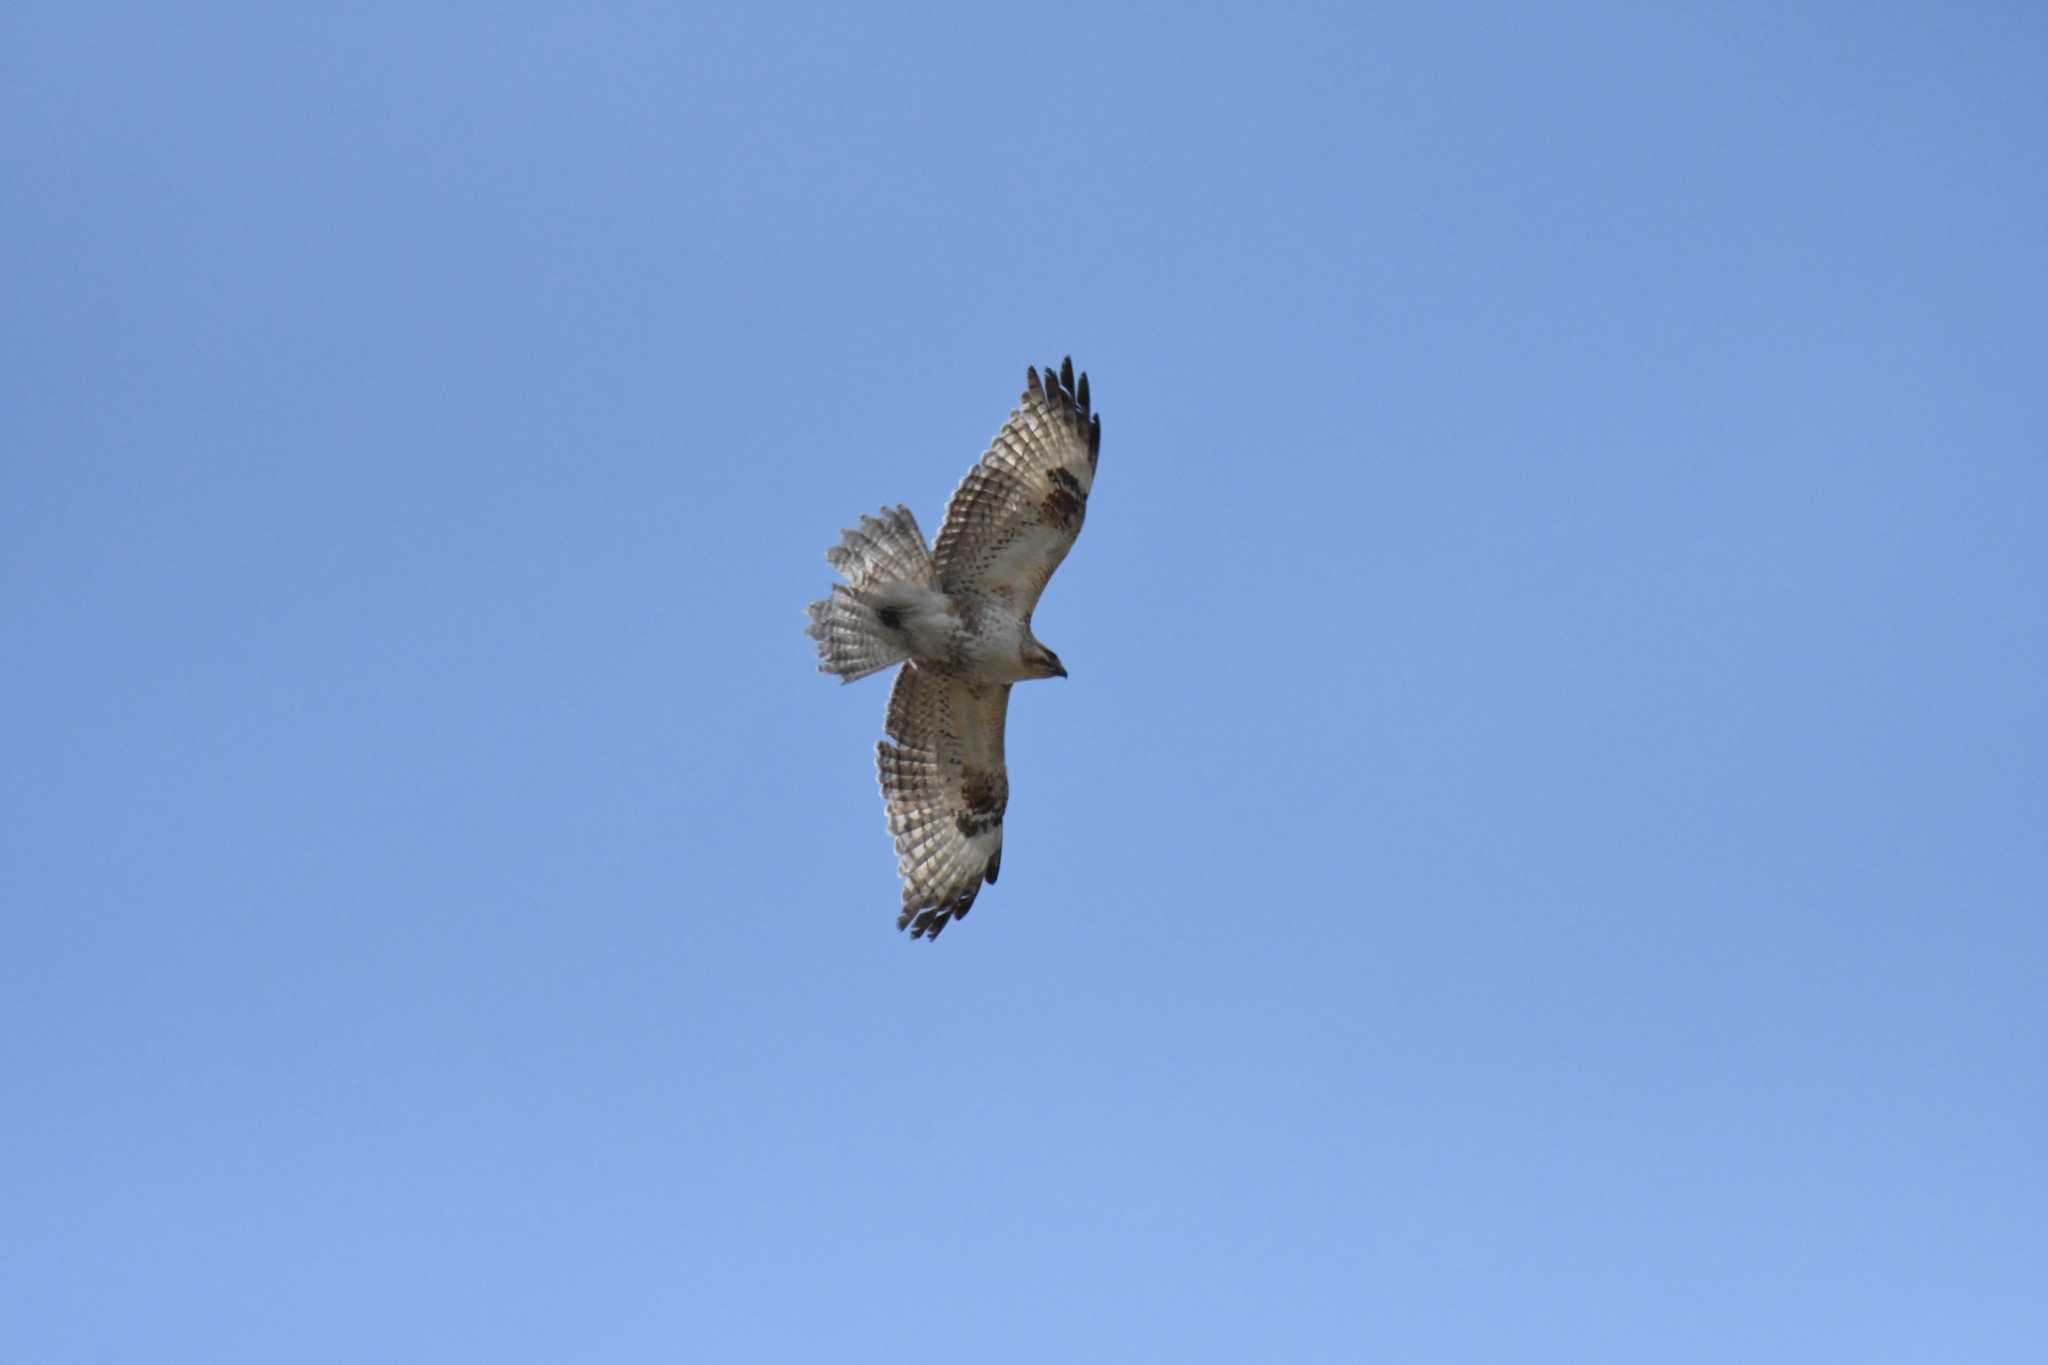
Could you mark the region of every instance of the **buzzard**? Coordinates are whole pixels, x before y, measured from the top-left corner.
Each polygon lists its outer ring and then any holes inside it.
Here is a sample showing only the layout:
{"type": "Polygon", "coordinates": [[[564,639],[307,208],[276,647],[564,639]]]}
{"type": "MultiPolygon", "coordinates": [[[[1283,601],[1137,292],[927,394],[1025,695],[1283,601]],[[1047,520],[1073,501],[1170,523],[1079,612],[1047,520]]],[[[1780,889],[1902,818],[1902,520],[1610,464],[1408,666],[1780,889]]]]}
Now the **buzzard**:
{"type": "Polygon", "coordinates": [[[1067,676],[1059,658],[1033,636],[1030,623],[1038,597],[1080,532],[1097,463],[1101,425],[1090,409],[1088,377],[1075,375],[1070,358],[1055,372],[1029,369],[1021,401],[948,502],[936,544],[929,548],[909,508],[899,505],[862,518],[825,557],[848,581],[808,608],[822,670],[849,682],[901,663],[885,712],[888,741],[877,743],[880,784],[904,882],[899,928],[930,939],[971,908],[983,883],[998,880],[1008,788],[1002,736],[1011,686],[1025,679],[1067,676]]]}

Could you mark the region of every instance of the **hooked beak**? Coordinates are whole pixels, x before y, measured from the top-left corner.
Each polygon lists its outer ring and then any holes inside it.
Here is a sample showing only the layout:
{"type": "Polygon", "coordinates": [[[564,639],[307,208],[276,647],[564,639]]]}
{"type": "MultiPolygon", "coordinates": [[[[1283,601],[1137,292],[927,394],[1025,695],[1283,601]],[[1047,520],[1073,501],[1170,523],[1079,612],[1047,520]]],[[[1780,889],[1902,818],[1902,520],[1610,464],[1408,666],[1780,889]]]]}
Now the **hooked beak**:
{"type": "Polygon", "coordinates": [[[1055,660],[1053,666],[1053,675],[1065,679],[1068,675],[1067,671],[1062,664],[1055,660]]]}

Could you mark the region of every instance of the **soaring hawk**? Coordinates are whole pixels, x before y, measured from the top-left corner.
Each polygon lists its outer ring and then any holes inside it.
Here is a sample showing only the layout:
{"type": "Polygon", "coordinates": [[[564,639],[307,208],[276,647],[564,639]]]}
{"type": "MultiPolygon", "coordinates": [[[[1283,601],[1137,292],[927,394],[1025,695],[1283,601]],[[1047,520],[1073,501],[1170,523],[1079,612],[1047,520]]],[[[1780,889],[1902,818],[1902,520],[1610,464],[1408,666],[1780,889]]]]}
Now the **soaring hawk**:
{"type": "Polygon", "coordinates": [[[884,728],[894,743],[877,743],[880,783],[904,885],[898,928],[934,939],[952,919],[966,916],[983,884],[998,880],[1008,786],[1002,737],[1012,683],[1067,674],[1058,657],[1035,638],[1029,625],[1038,597],[1080,532],[1097,464],[1101,423],[1090,411],[1088,376],[1075,377],[1070,358],[1055,373],[1030,369],[1019,404],[948,502],[935,547],[929,548],[911,512],[902,504],[862,518],[825,557],[848,581],[808,608],[822,670],[849,682],[902,662],[889,699],[884,728]]]}

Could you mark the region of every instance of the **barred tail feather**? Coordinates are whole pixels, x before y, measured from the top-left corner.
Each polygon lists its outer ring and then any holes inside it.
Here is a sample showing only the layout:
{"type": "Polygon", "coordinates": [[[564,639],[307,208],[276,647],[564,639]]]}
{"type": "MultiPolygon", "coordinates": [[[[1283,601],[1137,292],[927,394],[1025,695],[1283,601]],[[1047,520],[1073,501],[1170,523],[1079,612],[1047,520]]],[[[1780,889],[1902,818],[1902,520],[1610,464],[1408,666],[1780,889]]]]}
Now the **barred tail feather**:
{"type": "Polygon", "coordinates": [[[859,527],[843,531],[841,543],[827,550],[826,561],[856,588],[884,580],[937,586],[933,558],[921,531],[908,507],[882,508],[878,516],[862,516],[859,527]]]}
{"type": "Polygon", "coordinates": [[[818,641],[819,670],[836,674],[848,684],[909,658],[909,643],[904,631],[886,628],[877,609],[858,592],[835,584],[830,597],[810,604],[808,609],[812,622],[805,632],[818,641]]]}
{"type": "Polygon", "coordinates": [[[944,608],[930,551],[910,511],[901,506],[882,509],[878,516],[863,516],[859,527],[843,531],[841,543],[826,551],[826,560],[849,580],[849,585],[834,585],[831,597],[809,604],[811,623],[806,633],[818,641],[819,669],[851,682],[897,664],[913,654],[918,633],[929,628],[932,611],[944,608]]]}

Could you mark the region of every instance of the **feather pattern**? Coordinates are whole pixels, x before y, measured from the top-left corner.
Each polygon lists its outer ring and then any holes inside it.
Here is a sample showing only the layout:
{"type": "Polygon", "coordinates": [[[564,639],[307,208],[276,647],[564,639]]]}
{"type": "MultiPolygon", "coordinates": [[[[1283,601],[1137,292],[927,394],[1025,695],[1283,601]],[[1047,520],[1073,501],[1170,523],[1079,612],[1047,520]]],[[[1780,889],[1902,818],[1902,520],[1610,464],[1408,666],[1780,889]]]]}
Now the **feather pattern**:
{"type": "Polygon", "coordinates": [[[933,554],[941,586],[949,593],[984,591],[1003,600],[1027,623],[1048,580],[1070,550],[1081,529],[1099,455],[1100,421],[1090,410],[1087,376],[1076,381],[1070,357],[1057,372],[1028,369],[1025,393],[984,454],[959,485],[948,504],[933,554]]]}
{"type": "Polygon", "coordinates": [[[877,756],[880,785],[904,883],[899,929],[907,927],[913,937],[936,937],[952,919],[966,916],[984,883],[994,884],[999,869],[1008,786],[1002,743],[1010,686],[971,683],[912,662],[900,671],[890,694],[885,730],[897,743],[878,742],[877,756]]]}
{"type": "Polygon", "coordinates": [[[827,562],[849,580],[846,585],[834,585],[829,597],[810,603],[808,634],[818,641],[819,670],[837,674],[843,682],[852,682],[902,661],[943,625],[944,596],[938,592],[932,558],[921,531],[908,508],[900,505],[861,518],[860,526],[842,531],[842,541],[826,551],[827,562]]]}

